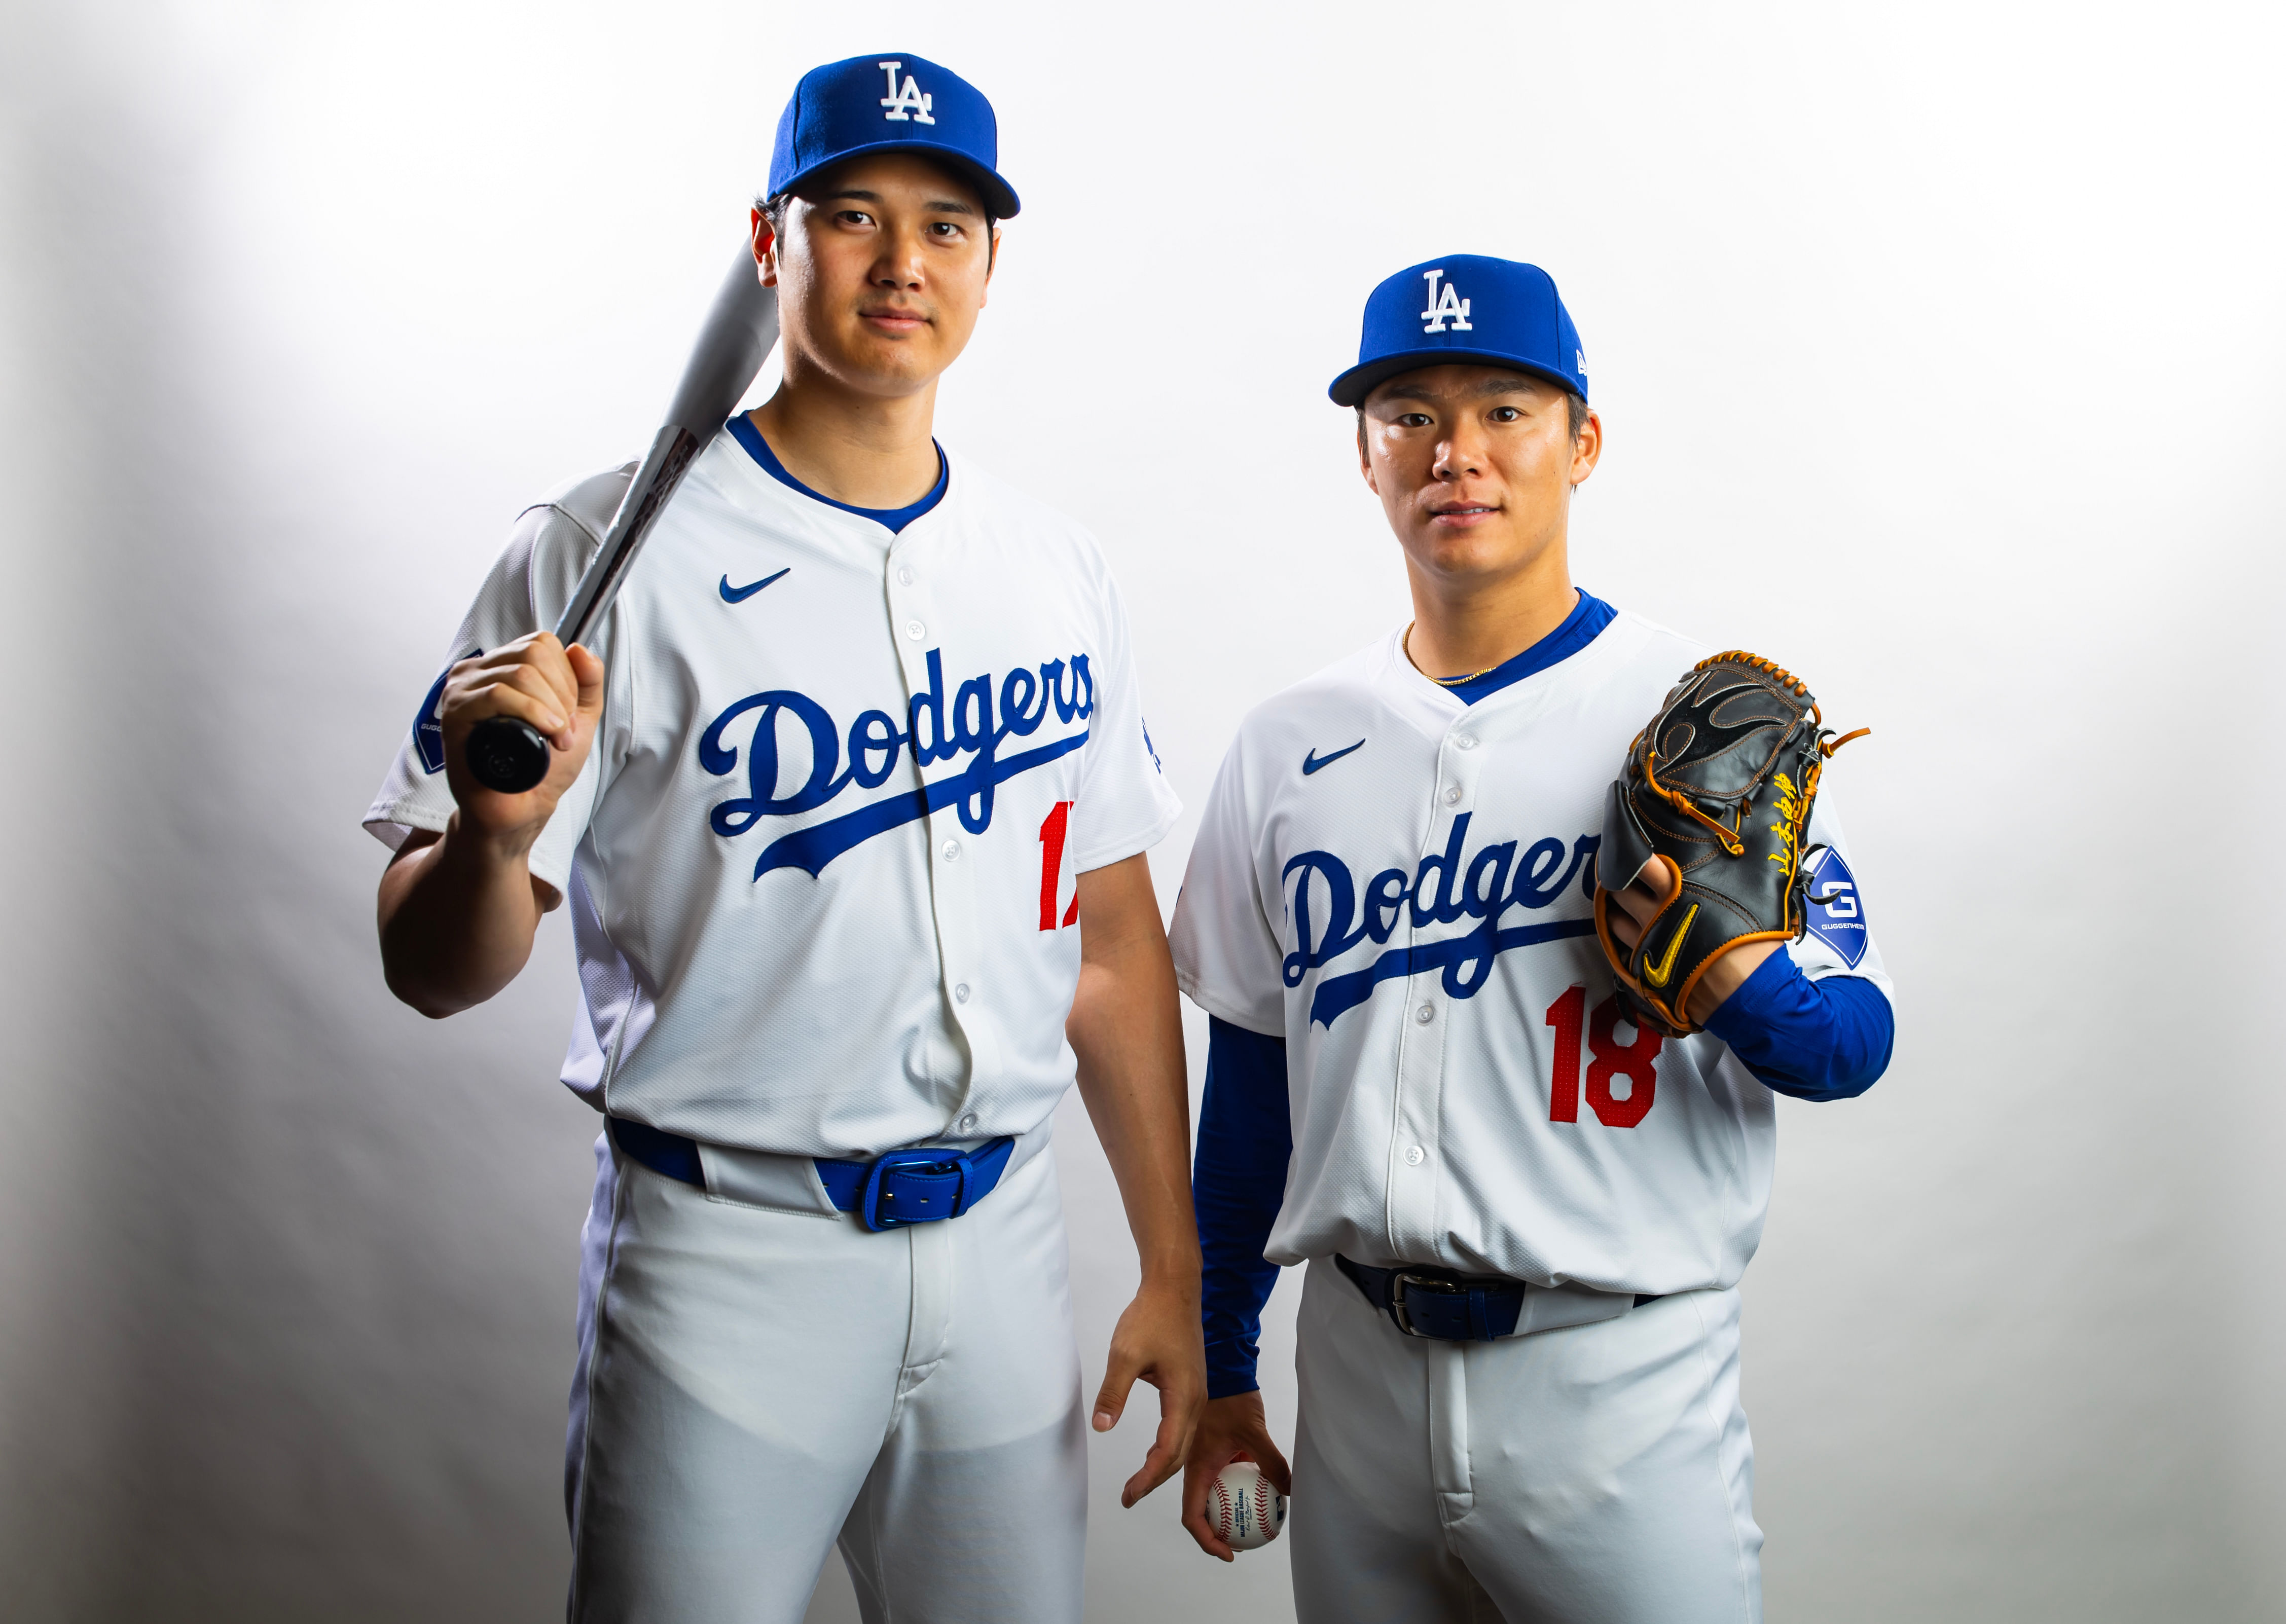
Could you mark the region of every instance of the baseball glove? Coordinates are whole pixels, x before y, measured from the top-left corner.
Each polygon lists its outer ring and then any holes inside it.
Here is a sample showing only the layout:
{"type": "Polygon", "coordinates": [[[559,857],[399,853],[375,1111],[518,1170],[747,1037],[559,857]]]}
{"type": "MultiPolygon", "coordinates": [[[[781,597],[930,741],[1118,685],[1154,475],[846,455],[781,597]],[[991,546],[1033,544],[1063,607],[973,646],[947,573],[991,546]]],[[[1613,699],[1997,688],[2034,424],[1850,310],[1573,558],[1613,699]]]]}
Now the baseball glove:
{"type": "Polygon", "coordinates": [[[1833,737],[1804,683],[1770,660],[1732,650],[1699,662],[1667,695],[1651,722],[1630,745],[1623,772],[1611,787],[1597,863],[1596,930],[1630,1020],[1678,1037],[1698,1030],[1686,1015],[1691,992],[1710,966],[1733,949],[1758,941],[1790,942],[1802,934],[1809,918],[1803,869],[1803,845],[1824,764],[1841,745],[1871,729],[1833,737]],[[1612,934],[1613,885],[1624,889],[1654,857],[1665,871],[1664,897],[1631,950],[1612,934]]]}

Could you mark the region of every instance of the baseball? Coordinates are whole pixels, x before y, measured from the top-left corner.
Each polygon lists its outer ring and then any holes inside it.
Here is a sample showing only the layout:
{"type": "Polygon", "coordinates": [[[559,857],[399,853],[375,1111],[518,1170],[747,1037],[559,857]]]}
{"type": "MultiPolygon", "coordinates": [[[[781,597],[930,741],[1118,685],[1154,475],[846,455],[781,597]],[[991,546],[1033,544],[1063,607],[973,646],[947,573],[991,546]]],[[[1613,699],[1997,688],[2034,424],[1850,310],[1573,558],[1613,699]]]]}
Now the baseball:
{"type": "Polygon", "coordinates": [[[1287,1501],[1264,1476],[1259,1467],[1250,1462],[1234,1461],[1226,1464],[1210,1485],[1206,1510],[1213,1532],[1235,1552],[1258,1549],[1277,1537],[1286,1518],[1287,1501]]]}

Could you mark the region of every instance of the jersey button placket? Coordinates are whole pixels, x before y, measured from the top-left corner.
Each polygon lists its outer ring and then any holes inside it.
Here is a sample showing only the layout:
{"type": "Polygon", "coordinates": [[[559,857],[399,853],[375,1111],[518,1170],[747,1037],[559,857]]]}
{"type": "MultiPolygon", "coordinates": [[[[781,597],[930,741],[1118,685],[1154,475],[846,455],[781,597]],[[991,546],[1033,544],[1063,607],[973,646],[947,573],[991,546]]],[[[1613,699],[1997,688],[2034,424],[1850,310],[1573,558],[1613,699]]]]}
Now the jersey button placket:
{"type": "MultiPolygon", "coordinates": [[[[945,997],[945,1021],[964,1037],[970,1066],[966,1078],[943,1078],[945,1105],[973,1118],[976,1084],[998,1070],[998,1047],[973,994],[982,957],[973,838],[961,825],[956,808],[948,807],[926,816],[923,825],[927,844],[929,887],[945,997]]],[[[905,679],[907,701],[903,726],[914,726],[912,699],[931,691],[926,657],[931,649],[942,650],[947,620],[922,566],[894,546],[886,563],[884,581],[891,639],[905,679]]],[[[915,772],[917,785],[958,770],[959,762],[943,760],[919,768],[916,743],[909,742],[902,768],[915,772]]],[[[947,686],[955,684],[955,673],[945,670],[947,686]]],[[[952,719],[948,713],[941,721],[949,730],[952,719]]]]}
{"type": "MultiPolygon", "coordinates": [[[[1386,1217],[1391,1242],[1411,1256],[1433,1256],[1436,1249],[1435,1226],[1439,1122],[1446,1029],[1461,1003],[1445,993],[1440,969],[1408,977],[1402,1012],[1386,1217]]],[[[1479,742],[1472,731],[1449,733],[1438,754],[1426,840],[1413,871],[1417,878],[1423,862],[1444,855],[1456,823],[1473,808],[1479,742]]],[[[1415,925],[1408,903],[1406,927],[1409,944],[1420,948],[1466,929],[1473,919],[1415,925]]],[[[1446,895],[1456,895],[1462,873],[1446,878],[1446,895]]]]}

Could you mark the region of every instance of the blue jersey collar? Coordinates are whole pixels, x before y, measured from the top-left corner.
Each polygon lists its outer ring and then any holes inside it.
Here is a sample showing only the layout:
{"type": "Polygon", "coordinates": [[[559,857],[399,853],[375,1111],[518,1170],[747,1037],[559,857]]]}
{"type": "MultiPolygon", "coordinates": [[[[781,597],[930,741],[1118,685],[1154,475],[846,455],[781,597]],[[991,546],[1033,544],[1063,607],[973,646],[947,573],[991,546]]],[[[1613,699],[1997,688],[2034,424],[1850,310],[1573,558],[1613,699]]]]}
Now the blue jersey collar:
{"type": "Polygon", "coordinates": [[[892,509],[869,508],[839,501],[812,489],[792,476],[783,465],[749,416],[742,413],[730,417],[725,425],[753,458],[770,476],[786,486],[827,506],[879,523],[895,534],[940,503],[949,485],[949,462],[940,445],[937,449],[939,471],[935,484],[925,496],[906,507],[892,509]]]}
{"type": "Polygon", "coordinates": [[[1616,611],[1605,602],[1579,589],[1578,601],[1569,615],[1555,630],[1507,661],[1460,684],[1438,684],[1466,705],[1472,705],[1505,688],[1550,667],[1586,648],[1616,617],[1616,611]]]}

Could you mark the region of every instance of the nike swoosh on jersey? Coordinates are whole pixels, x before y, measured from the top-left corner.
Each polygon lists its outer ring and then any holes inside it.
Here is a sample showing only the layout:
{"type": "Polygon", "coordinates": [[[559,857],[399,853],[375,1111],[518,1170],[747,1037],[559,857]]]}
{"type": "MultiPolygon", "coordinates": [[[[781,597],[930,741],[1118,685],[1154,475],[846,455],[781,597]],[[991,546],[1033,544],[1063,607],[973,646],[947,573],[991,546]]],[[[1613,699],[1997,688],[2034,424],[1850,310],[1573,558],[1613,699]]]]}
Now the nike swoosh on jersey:
{"type": "Polygon", "coordinates": [[[1316,753],[1313,748],[1306,753],[1302,770],[1305,776],[1309,776],[1361,748],[1367,740],[1362,738],[1355,744],[1320,758],[1316,753]]]}
{"type": "Polygon", "coordinates": [[[790,572],[790,565],[771,575],[743,587],[734,588],[729,583],[726,573],[721,578],[719,587],[720,595],[726,603],[736,604],[741,603],[790,572]]]}

